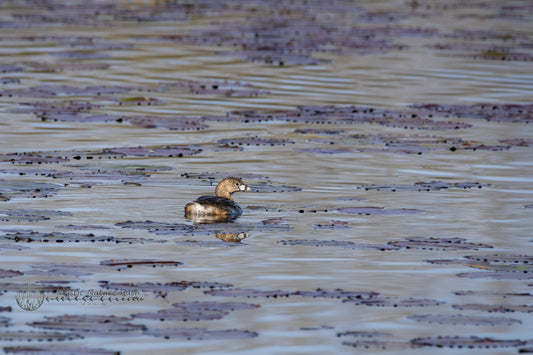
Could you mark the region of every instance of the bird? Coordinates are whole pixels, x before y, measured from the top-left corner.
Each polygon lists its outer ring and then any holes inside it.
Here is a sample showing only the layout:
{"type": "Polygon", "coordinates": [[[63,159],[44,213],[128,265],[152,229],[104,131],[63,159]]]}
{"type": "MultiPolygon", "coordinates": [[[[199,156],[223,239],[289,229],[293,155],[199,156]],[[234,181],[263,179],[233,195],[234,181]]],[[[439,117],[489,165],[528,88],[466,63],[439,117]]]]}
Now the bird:
{"type": "Polygon", "coordinates": [[[238,217],[242,214],[242,209],[231,196],[233,193],[243,191],[249,191],[252,189],[239,178],[233,177],[225,177],[216,187],[215,192],[215,196],[199,196],[194,202],[188,203],[185,207],[185,217],[191,219],[212,219],[217,222],[227,220],[229,221],[238,217]]]}

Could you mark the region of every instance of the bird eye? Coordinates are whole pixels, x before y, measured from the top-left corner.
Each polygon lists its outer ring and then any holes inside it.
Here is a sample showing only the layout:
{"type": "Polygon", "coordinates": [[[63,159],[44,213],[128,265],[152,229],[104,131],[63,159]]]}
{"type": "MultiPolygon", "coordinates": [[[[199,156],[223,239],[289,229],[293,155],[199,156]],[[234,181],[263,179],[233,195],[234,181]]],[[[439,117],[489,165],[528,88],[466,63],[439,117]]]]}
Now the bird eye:
{"type": "Polygon", "coordinates": [[[236,182],[235,185],[238,186],[241,184],[238,182],[236,182]]]}

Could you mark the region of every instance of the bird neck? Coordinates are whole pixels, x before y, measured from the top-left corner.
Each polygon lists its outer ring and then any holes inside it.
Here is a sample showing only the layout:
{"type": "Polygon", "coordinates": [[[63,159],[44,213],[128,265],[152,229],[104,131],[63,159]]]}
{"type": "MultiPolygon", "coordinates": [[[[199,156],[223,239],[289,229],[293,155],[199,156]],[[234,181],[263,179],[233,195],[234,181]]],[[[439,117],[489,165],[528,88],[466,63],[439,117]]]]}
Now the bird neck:
{"type": "Polygon", "coordinates": [[[233,200],[229,192],[226,190],[219,184],[220,185],[217,185],[215,192],[216,196],[221,197],[229,198],[229,199],[233,200]]]}

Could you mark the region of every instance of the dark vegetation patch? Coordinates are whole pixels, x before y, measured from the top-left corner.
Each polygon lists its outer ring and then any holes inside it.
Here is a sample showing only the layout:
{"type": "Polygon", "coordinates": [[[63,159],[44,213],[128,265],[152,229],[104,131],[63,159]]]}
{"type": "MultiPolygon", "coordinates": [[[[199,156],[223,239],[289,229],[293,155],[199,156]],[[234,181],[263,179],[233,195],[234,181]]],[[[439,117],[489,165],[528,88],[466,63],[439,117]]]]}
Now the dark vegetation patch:
{"type": "Polygon", "coordinates": [[[502,348],[523,346],[527,342],[519,340],[512,340],[488,338],[482,338],[474,336],[453,336],[455,337],[447,336],[439,336],[435,337],[417,338],[411,340],[412,344],[428,347],[445,348],[456,348],[460,349],[463,348],[467,349],[484,348],[488,349],[493,348],[502,348]]]}
{"type": "Polygon", "coordinates": [[[488,278],[498,280],[533,280],[533,273],[528,271],[524,273],[519,272],[499,271],[481,271],[479,272],[466,272],[457,274],[458,277],[461,277],[473,279],[488,278]]]}
{"type": "Polygon", "coordinates": [[[446,117],[458,117],[478,119],[483,119],[489,121],[502,122],[531,123],[533,120],[533,104],[499,104],[483,103],[481,104],[466,105],[448,104],[431,104],[413,105],[411,108],[436,114],[446,117]]]}
{"type": "Polygon", "coordinates": [[[495,254],[493,255],[470,255],[464,257],[470,262],[470,266],[485,270],[480,272],[468,272],[459,274],[460,277],[477,278],[481,278],[508,279],[512,280],[517,279],[533,279],[533,257],[528,255],[502,254],[495,254]]]}
{"type": "Polygon", "coordinates": [[[434,112],[426,113],[426,117],[420,117],[426,111],[421,109],[422,113],[415,109],[393,110],[372,107],[350,106],[327,106],[301,106],[294,110],[264,111],[249,110],[243,111],[233,111],[229,112],[224,116],[207,118],[212,120],[250,122],[258,122],[281,121],[297,123],[314,124],[376,124],[384,126],[407,129],[430,130],[452,130],[463,129],[473,127],[467,123],[438,120],[433,120],[434,112]]]}
{"type": "Polygon", "coordinates": [[[295,192],[303,190],[299,187],[293,186],[281,185],[269,183],[261,181],[262,182],[255,183],[250,185],[252,191],[257,192],[269,193],[290,192],[295,192]]]}
{"type": "Polygon", "coordinates": [[[283,146],[287,144],[294,144],[294,142],[287,140],[283,139],[265,138],[261,138],[256,136],[254,137],[235,138],[223,139],[216,142],[219,144],[227,145],[250,146],[283,146]]]}
{"type": "Polygon", "coordinates": [[[43,321],[35,321],[27,324],[33,327],[44,329],[66,331],[70,331],[85,337],[89,336],[93,337],[98,336],[138,336],[142,334],[143,330],[146,330],[146,326],[142,324],[135,324],[131,323],[131,318],[127,317],[96,315],[85,314],[83,315],[70,315],[66,314],[64,315],[51,317],[45,316],[43,321]]]}
{"type": "MultiPolygon", "coordinates": [[[[154,105],[159,105],[164,103],[160,100],[156,98],[145,96],[131,96],[129,97],[124,97],[116,100],[120,106],[134,106],[132,105],[140,106],[145,105],[149,106],[154,105]]],[[[147,125],[143,126],[143,128],[152,128],[156,126],[151,126],[147,124],[147,125]]]]}
{"type": "Polygon", "coordinates": [[[522,46],[508,46],[485,43],[435,43],[437,44],[430,45],[429,48],[444,52],[450,52],[453,57],[464,57],[482,60],[511,61],[521,61],[526,62],[533,61],[533,55],[528,50],[530,49],[524,45],[522,46]]]}
{"type": "Polygon", "coordinates": [[[56,354],[60,355],[65,354],[94,355],[119,355],[120,351],[109,350],[101,348],[89,348],[81,346],[71,345],[25,345],[27,346],[22,345],[20,346],[7,346],[2,349],[8,354],[37,354],[41,355],[50,354],[56,354]]]}
{"type": "MultiPolygon", "coordinates": [[[[156,241],[137,238],[122,237],[118,238],[111,236],[98,236],[91,233],[87,234],[54,232],[45,233],[47,232],[25,231],[17,231],[12,233],[6,233],[0,236],[0,238],[16,242],[24,242],[28,243],[33,242],[52,243],[77,242],[97,242],[130,243],[149,241],[154,242],[156,241]]],[[[164,242],[163,240],[158,242],[164,242]]]]}
{"type": "Polygon", "coordinates": [[[61,216],[72,216],[73,214],[69,212],[50,210],[37,210],[12,209],[8,210],[0,210],[0,221],[23,221],[30,222],[39,221],[50,220],[54,217],[61,216]]]}
{"type": "Polygon", "coordinates": [[[430,250],[477,250],[483,248],[493,248],[489,245],[476,243],[472,243],[463,238],[453,238],[421,237],[412,237],[410,238],[406,238],[402,241],[394,241],[388,242],[388,245],[399,248],[430,250]]]}
{"type": "Polygon", "coordinates": [[[0,316],[0,327],[6,327],[6,328],[11,326],[14,324],[11,322],[11,318],[2,316],[0,316]]]}
{"type": "Polygon", "coordinates": [[[500,143],[506,144],[519,147],[528,147],[533,146],[533,139],[518,138],[515,138],[511,139],[507,139],[499,140],[500,143]]]}
{"type": "Polygon", "coordinates": [[[341,332],[337,333],[337,337],[343,337],[350,336],[348,337],[367,338],[387,337],[393,335],[390,333],[388,333],[376,331],[343,331],[345,332],[341,332]]]}
{"type": "Polygon", "coordinates": [[[508,292],[486,291],[479,291],[467,290],[463,290],[461,291],[457,291],[453,292],[455,295],[460,296],[472,296],[481,297],[492,296],[505,298],[514,297],[533,297],[533,294],[526,292],[508,292]]]}
{"type": "Polygon", "coordinates": [[[507,313],[512,312],[533,313],[533,305],[520,305],[498,304],[457,304],[452,306],[454,308],[460,310],[465,310],[482,311],[492,313],[507,313]]]}
{"type": "Polygon", "coordinates": [[[341,345],[349,346],[354,348],[365,349],[394,350],[398,350],[413,349],[421,347],[420,346],[413,344],[405,342],[389,340],[381,340],[373,339],[369,340],[363,339],[362,340],[350,341],[343,341],[341,345]]]}
{"type": "Polygon", "coordinates": [[[155,268],[156,267],[172,266],[176,267],[184,264],[183,262],[168,260],[146,259],[112,259],[110,260],[105,260],[100,262],[100,265],[116,267],[118,271],[135,267],[140,266],[147,266],[155,268]]]}
{"type": "Polygon", "coordinates": [[[296,246],[303,246],[326,247],[331,247],[347,249],[377,250],[385,251],[388,250],[397,250],[401,248],[392,245],[378,244],[362,244],[356,243],[349,241],[325,240],[311,239],[292,239],[290,240],[281,240],[276,242],[283,245],[296,246]]]}
{"type": "Polygon", "coordinates": [[[26,165],[35,164],[40,164],[61,163],[69,160],[65,157],[45,153],[33,152],[24,152],[22,153],[16,153],[0,154],[0,161],[6,162],[10,162],[14,164],[28,164],[26,165]]]}
{"type": "MultiPolygon", "coordinates": [[[[200,173],[186,172],[181,174],[182,177],[189,179],[189,178],[193,179],[210,180],[220,180],[228,176],[228,172],[202,172],[200,173]]],[[[268,179],[268,177],[251,173],[232,173],[232,176],[245,180],[249,180],[251,179],[255,180],[262,179],[268,179]]]]}
{"type": "Polygon", "coordinates": [[[109,68],[111,64],[100,62],[92,62],[86,61],[82,62],[70,61],[60,61],[51,62],[43,61],[42,62],[28,61],[21,63],[25,69],[25,71],[30,71],[52,73],[59,73],[65,71],[83,71],[104,70],[109,68]]]}
{"type": "Polygon", "coordinates": [[[181,91],[186,91],[198,95],[221,95],[227,97],[253,97],[271,94],[269,91],[255,89],[254,86],[248,83],[244,83],[235,81],[208,80],[206,81],[193,81],[183,82],[179,81],[169,82],[161,82],[157,88],[153,91],[161,91],[165,92],[178,90],[181,91]]]}
{"type": "Polygon", "coordinates": [[[211,320],[220,319],[236,310],[247,310],[261,307],[257,304],[230,302],[225,303],[208,301],[195,301],[193,302],[182,302],[172,304],[172,308],[163,309],[156,312],[132,314],[132,317],[136,319],[150,319],[164,321],[190,321],[211,320]]]}
{"type": "Polygon", "coordinates": [[[329,229],[333,230],[340,229],[347,229],[351,228],[348,222],[344,221],[337,220],[333,220],[328,224],[317,224],[313,225],[314,230],[315,229],[329,229]]]}
{"type": "Polygon", "coordinates": [[[371,190],[382,191],[436,191],[444,189],[471,189],[476,188],[480,189],[482,188],[492,186],[489,184],[485,184],[477,182],[457,182],[457,183],[438,181],[433,181],[429,182],[417,182],[412,185],[403,184],[379,185],[374,184],[364,185],[358,186],[357,189],[371,190]]]}
{"type": "Polygon", "coordinates": [[[26,250],[31,249],[27,246],[20,245],[6,244],[0,243],[0,250],[16,250],[20,251],[22,250],[26,250]]]}
{"type": "Polygon", "coordinates": [[[421,154],[433,151],[447,151],[451,152],[460,151],[476,151],[480,150],[497,151],[501,151],[510,149],[512,145],[489,145],[479,142],[464,140],[458,137],[444,137],[424,135],[408,135],[390,134],[386,135],[370,134],[357,134],[349,137],[349,140],[353,140],[359,144],[364,145],[364,147],[355,149],[355,151],[373,153],[392,153],[421,154]]]}
{"type": "Polygon", "coordinates": [[[139,229],[145,229],[152,233],[160,235],[209,235],[223,233],[246,233],[252,231],[286,231],[292,228],[290,225],[284,222],[275,224],[258,222],[260,223],[218,223],[192,224],[161,222],[148,221],[128,221],[117,223],[116,226],[124,228],[139,229]]]}
{"type": "Polygon", "coordinates": [[[411,297],[407,298],[393,297],[373,297],[368,299],[354,299],[352,298],[343,300],[343,303],[352,303],[356,305],[374,306],[381,307],[425,307],[436,306],[446,303],[438,300],[431,299],[415,298],[411,297]]]}
{"type": "Polygon", "coordinates": [[[365,215],[406,215],[424,213],[424,210],[400,208],[402,209],[386,209],[382,207],[343,207],[337,209],[337,211],[350,214],[365,215]]]}
{"type": "Polygon", "coordinates": [[[294,292],[294,295],[298,295],[303,297],[320,298],[325,298],[348,299],[370,299],[379,295],[379,293],[371,291],[353,291],[341,289],[337,289],[331,290],[318,288],[311,291],[298,291],[294,292]]]}
{"type": "Polygon", "coordinates": [[[159,116],[138,116],[125,119],[131,124],[143,128],[165,128],[173,130],[202,130],[208,128],[208,125],[204,124],[204,119],[200,117],[174,116],[175,117],[159,116]]]}
{"type": "Polygon", "coordinates": [[[237,288],[227,288],[225,289],[213,289],[204,291],[204,294],[213,296],[234,297],[257,298],[281,298],[293,296],[297,296],[313,298],[330,298],[348,300],[368,300],[380,294],[372,291],[353,291],[341,289],[323,289],[319,288],[309,291],[296,291],[274,290],[245,289],[237,288]]]}
{"type": "Polygon", "coordinates": [[[95,273],[102,272],[110,272],[112,268],[108,265],[102,264],[76,263],[52,263],[48,264],[39,264],[31,265],[32,270],[26,271],[25,274],[30,275],[55,275],[78,276],[86,276],[91,275],[95,273]]]}
{"type": "Polygon", "coordinates": [[[37,341],[39,342],[46,341],[50,342],[55,341],[62,341],[73,340],[81,338],[79,334],[64,332],[58,332],[36,331],[22,331],[8,331],[0,332],[0,340],[5,341],[37,341]]]}
{"type": "Polygon", "coordinates": [[[245,235],[241,238],[239,233],[234,233],[230,234],[226,233],[222,234],[217,232],[216,237],[220,240],[196,240],[198,239],[190,240],[192,239],[175,242],[177,244],[182,246],[191,247],[195,247],[218,248],[223,248],[243,246],[242,240],[248,237],[245,235]],[[229,234],[231,237],[227,238],[229,234]]]}
{"type": "Polygon", "coordinates": [[[406,317],[409,319],[419,322],[423,322],[441,324],[463,325],[486,326],[508,326],[518,324],[522,324],[522,321],[516,319],[501,317],[474,316],[468,315],[447,315],[428,314],[424,315],[417,315],[406,317]]]}
{"type": "Polygon", "coordinates": [[[47,183],[19,180],[6,180],[0,179],[0,201],[6,201],[12,198],[46,198],[54,195],[61,189],[61,185],[47,183]]]}
{"type": "Polygon", "coordinates": [[[499,263],[513,265],[533,265],[533,256],[529,255],[504,254],[503,254],[494,254],[490,255],[471,255],[465,256],[466,259],[483,262],[490,263],[499,263]]]}
{"type": "Polygon", "coordinates": [[[292,291],[274,290],[266,291],[268,290],[250,289],[228,288],[226,289],[216,289],[208,290],[204,291],[205,294],[213,296],[233,297],[256,298],[260,297],[263,298],[279,298],[288,297],[295,294],[292,291]]]}
{"type": "MultiPolygon", "coordinates": [[[[42,293],[49,292],[55,294],[59,292],[63,292],[70,289],[69,287],[65,286],[63,281],[51,281],[54,283],[49,283],[44,281],[42,282],[37,282],[38,286],[34,288],[42,293]]],[[[0,285],[0,291],[5,292],[14,292],[25,291],[27,288],[27,283],[25,282],[21,283],[3,282],[0,285]]],[[[25,274],[32,274],[31,270],[30,272],[25,272],[25,274]]]]}
{"type": "Polygon", "coordinates": [[[345,131],[341,130],[331,130],[312,128],[300,128],[302,129],[297,129],[293,131],[296,133],[312,135],[339,135],[345,131]]]}
{"type": "Polygon", "coordinates": [[[153,283],[149,282],[135,283],[116,283],[105,281],[100,281],[100,287],[107,289],[128,290],[140,290],[146,292],[151,292],[157,297],[166,298],[169,292],[176,292],[183,291],[189,288],[196,288],[221,289],[233,287],[234,285],[215,282],[201,281],[181,281],[162,283],[153,283]]]}
{"type": "Polygon", "coordinates": [[[240,339],[257,337],[259,333],[247,330],[230,329],[226,330],[209,330],[205,328],[169,328],[163,329],[159,329],[149,329],[144,332],[144,334],[167,339],[205,340],[211,340],[220,339],[224,340],[233,339],[240,339]]]}
{"type": "Polygon", "coordinates": [[[113,155],[129,156],[146,157],[179,157],[195,155],[200,153],[203,150],[199,148],[193,148],[188,145],[171,145],[173,146],[150,147],[132,147],[112,148],[104,149],[102,153],[113,155]]]}
{"type": "Polygon", "coordinates": [[[23,275],[23,273],[19,271],[15,270],[0,269],[0,278],[10,278],[19,276],[23,275]]]}

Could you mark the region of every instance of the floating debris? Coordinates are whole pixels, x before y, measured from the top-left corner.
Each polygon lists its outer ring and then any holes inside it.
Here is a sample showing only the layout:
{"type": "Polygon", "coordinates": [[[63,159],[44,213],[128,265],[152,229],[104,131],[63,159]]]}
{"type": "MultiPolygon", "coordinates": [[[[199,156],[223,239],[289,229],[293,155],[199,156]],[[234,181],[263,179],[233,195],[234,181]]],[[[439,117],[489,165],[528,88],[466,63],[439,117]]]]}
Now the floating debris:
{"type": "Polygon", "coordinates": [[[425,315],[417,315],[406,317],[409,319],[419,322],[435,323],[440,324],[464,325],[487,326],[499,326],[506,325],[508,326],[516,324],[522,324],[522,321],[516,319],[500,317],[495,317],[460,315],[436,315],[429,314],[425,315]]]}
{"type": "Polygon", "coordinates": [[[449,336],[437,336],[439,337],[416,338],[411,340],[411,343],[415,345],[443,348],[486,348],[486,349],[493,348],[499,348],[516,347],[526,345],[527,341],[515,340],[508,340],[488,338],[482,338],[474,336],[469,337],[463,336],[457,336],[453,337],[449,336]]]}

